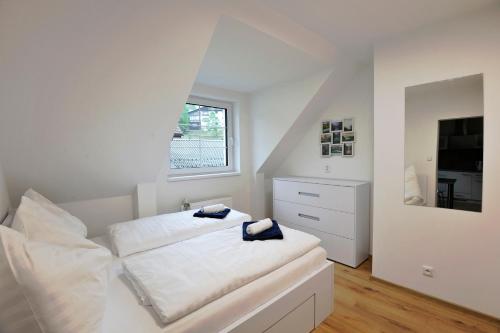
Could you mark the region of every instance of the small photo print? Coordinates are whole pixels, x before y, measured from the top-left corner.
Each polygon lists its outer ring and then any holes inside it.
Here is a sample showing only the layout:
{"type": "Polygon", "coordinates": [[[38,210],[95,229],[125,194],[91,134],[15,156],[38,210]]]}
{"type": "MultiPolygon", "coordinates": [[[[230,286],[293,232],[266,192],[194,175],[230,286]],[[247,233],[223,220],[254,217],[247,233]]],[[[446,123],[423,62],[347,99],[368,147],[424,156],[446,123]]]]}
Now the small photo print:
{"type": "Polygon", "coordinates": [[[343,143],[343,156],[346,157],[350,157],[354,156],[354,143],[343,143]]]}
{"type": "Polygon", "coordinates": [[[340,144],[342,140],[342,132],[338,131],[340,132],[332,132],[332,144],[340,144]]]}
{"type": "Polygon", "coordinates": [[[321,144],[321,156],[324,157],[330,157],[330,144],[321,144]]]}
{"type": "Polygon", "coordinates": [[[343,124],[341,120],[332,120],[331,123],[331,131],[342,131],[343,127],[343,124]]]}
{"type": "Polygon", "coordinates": [[[350,132],[354,130],[353,122],[353,118],[348,118],[343,120],[343,131],[348,132],[350,132]]]}
{"type": "Polygon", "coordinates": [[[321,143],[326,143],[330,144],[332,139],[332,134],[330,133],[323,133],[325,134],[321,134],[321,143]]]}
{"type": "Polygon", "coordinates": [[[343,145],[341,144],[332,144],[330,147],[331,152],[331,156],[342,156],[343,150],[343,145]]]}
{"type": "Polygon", "coordinates": [[[342,132],[342,142],[353,142],[355,141],[355,137],[354,132],[342,132]]]}
{"type": "Polygon", "coordinates": [[[322,124],[322,133],[329,133],[330,131],[330,122],[328,121],[323,121],[322,124]]]}

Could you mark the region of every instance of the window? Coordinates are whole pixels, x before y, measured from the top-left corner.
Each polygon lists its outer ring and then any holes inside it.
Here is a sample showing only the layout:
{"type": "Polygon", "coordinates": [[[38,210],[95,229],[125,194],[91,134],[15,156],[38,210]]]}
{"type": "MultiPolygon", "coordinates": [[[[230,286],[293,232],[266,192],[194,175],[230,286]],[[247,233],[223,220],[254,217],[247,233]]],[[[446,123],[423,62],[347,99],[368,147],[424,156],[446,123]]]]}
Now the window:
{"type": "Polygon", "coordinates": [[[194,175],[227,172],[234,171],[233,165],[232,128],[232,104],[225,102],[202,98],[194,97],[190,97],[188,101],[185,105],[180,117],[170,145],[170,175],[194,175]]]}

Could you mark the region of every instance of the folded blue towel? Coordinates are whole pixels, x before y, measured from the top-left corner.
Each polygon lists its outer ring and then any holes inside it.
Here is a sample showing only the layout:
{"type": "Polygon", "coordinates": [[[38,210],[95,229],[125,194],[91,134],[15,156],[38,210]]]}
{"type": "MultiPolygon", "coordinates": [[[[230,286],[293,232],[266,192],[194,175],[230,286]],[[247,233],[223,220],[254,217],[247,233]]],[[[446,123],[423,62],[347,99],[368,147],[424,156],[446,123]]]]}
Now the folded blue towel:
{"type": "Polygon", "coordinates": [[[243,236],[243,240],[246,241],[262,240],[279,239],[283,239],[283,235],[281,230],[278,224],[275,220],[272,220],[273,224],[274,225],[270,228],[260,233],[255,235],[251,235],[247,233],[246,229],[249,224],[255,223],[258,221],[244,222],[242,226],[243,236]]]}
{"type": "Polygon", "coordinates": [[[223,219],[230,213],[231,209],[227,208],[222,211],[215,213],[205,213],[201,211],[201,210],[194,213],[193,217],[206,218],[204,217],[210,218],[223,219]]]}

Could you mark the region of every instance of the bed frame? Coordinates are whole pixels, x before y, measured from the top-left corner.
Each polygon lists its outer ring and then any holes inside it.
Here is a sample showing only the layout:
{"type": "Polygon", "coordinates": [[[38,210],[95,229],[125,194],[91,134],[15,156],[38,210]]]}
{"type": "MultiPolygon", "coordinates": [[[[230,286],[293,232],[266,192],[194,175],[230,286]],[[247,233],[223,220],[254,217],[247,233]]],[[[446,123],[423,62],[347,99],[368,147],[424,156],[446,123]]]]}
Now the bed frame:
{"type": "MultiPolygon", "coordinates": [[[[226,333],[254,333],[258,332],[275,333],[306,333],[311,331],[327,318],[333,310],[333,289],[334,267],[331,262],[326,261],[322,266],[294,285],[276,296],[222,330],[226,333]]],[[[10,206],[8,192],[5,184],[0,165],[0,221],[7,213],[10,206]]]]}
{"type": "Polygon", "coordinates": [[[295,285],[252,311],[221,331],[225,333],[254,333],[258,332],[275,333],[303,333],[310,332],[325,320],[333,311],[333,298],[334,266],[331,262],[327,261],[321,268],[315,271],[295,285]]]}

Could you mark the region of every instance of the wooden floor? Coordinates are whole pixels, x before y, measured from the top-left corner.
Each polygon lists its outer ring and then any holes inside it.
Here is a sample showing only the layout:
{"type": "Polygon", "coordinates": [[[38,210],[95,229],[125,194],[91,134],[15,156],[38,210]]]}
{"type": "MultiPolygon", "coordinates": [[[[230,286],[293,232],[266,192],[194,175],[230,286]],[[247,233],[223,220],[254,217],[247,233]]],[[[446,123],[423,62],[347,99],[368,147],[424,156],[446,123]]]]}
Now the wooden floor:
{"type": "Polygon", "coordinates": [[[423,332],[427,333],[440,332],[489,332],[500,333],[500,321],[489,318],[410,291],[376,279],[371,278],[371,260],[368,260],[357,269],[335,263],[335,295],[334,312],[313,333],[350,332],[423,332]]]}

